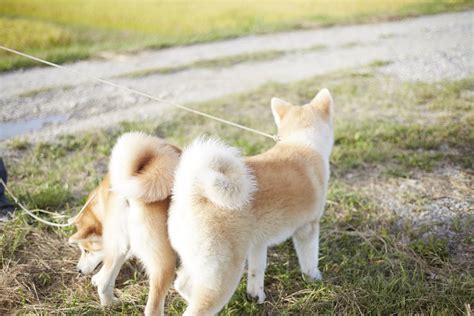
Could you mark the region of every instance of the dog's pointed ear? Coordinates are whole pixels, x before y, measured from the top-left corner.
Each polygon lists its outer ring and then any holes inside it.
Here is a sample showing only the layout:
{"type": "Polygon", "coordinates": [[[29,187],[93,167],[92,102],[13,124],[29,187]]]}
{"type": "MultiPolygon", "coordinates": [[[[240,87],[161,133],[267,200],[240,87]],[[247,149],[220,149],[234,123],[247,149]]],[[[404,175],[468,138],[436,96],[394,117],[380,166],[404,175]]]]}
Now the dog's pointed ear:
{"type": "Polygon", "coordinates": [[[332,118],[334,103],[332,96],[328,89],[324,88],[320,90],[310,103],[312,106],[318,109],[324,114],[325,114],[328,119],[332,118]]]}
{"type": "Polygon", "coordinates": [[[88,232],[89,231],[84,228],[80,229],[75,233],[71,236],[70,236],[69,240],[68,240],[70,244],[76,244],[80,241],[85,239],[87,236],[88,232]]]}
{"type": "Polygon", "coordinates": [[[281,99],[275,97],[271,99],[271,105],[272,113],[274,117],[274,120],[278,128],[280,125],[281,121],[291,107],[292,105],[289,103],[281,99]]]}

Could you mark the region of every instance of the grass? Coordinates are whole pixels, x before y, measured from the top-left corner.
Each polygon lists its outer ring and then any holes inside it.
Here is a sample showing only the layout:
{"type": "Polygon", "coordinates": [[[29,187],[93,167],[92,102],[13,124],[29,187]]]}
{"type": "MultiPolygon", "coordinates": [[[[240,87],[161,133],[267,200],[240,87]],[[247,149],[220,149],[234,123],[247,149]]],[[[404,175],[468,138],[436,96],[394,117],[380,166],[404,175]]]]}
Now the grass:
{"type": "Polygon", "coordinates": [[[371,65],[369,66],[376,68],[386,66],[392,63],[390,61],[382,60],[375,60],[369,64],[371,65]]]}
{"type": "MultiPolygon", "coordinates": [[[[127,51],[148,48],[156,48],[210,41],[252,34],[346,23],[370,22],[423,14],[430,14],[447,11],[460,10],[474,7],[472,1],[464,0],[409,0],[401,1],[379,0],[336,1],[324,0],[313,1],[309,0],[283,1],[224,1],[214,0],[203,2],[195,0],[183,2],[139,0],[141,1],[124,0],[116,3],[109,0],[84,0],[79,2],[64,0],[3,0],[0,9],[0,44],[22,50],[53,62],[60,63],[96,56],[102,51],[127,51]]],[[[0,52],[0,71],[9,70],[37,65],[31,61],[0,52]]]]}
{"type": "Polygon", "coordinates": [[[269,50],[265,51],[250,53],[246,53],[221,57],[212,59],[202,59],[191,63],[178,66],[149,69],[141,70],[122,74],[116,77],[121,78],[135,78],[144,77],[157,74],[170,74],[197,68],[214,68],[229,67],[237,64],[251,61],[252,62],[262,61],[275,59],[286,54],[288,52],[277,50],[269,50]]]}
{"type": "Polygon", "coordinates": [[[159,74],[170,74],[197,68],[221,68],[228,67],[247,62],[254,62],[274,60],[288,54],[303,53],[323,50],[327,48],[325,45],[315,45],[304,49],[294,50],[268,50],[232,55],[209,59],[201,59],[190,63],[177,66],[156,68],[140,70],[118,75],[116,78],[139,78],[159,74]]]}
{"type": "MultiPolygon", "coordinates": [[[[474,155],[474,117],[473,104],[474,78],[450,82],[428,83],[404,83],[394,78],[377,74],[372,67],[343,72],[290,84],[268,84],[254,91],[194,105],[194,107],[261,130],[275,132],[269,107],[269,99],[275,95],[300,105],[312,98],[319,87],[326,86],[332,91],[336,102],[336,141],[332,159],[332,175],[326,211],[322,224],[321,249],[321,265],[324,281],[313,283],[301,277],[291,241],[271,249],[265,281],[267,300],[262,306],[245,299],[245,278],[221,315],[251,315],[274,314],[293,315],[326,314],[461,314],[466,312],[465,304],[473,303],[474,272],[472,266],[474,243],[472,214],[458,214],[448,223],[452,230],[447,233],[425,235],[426,231],[434,231],[432,226],[418,226],[378,201],[376,194],[363,190],[364,179],[369,178],[381,185],[407,178],[411,181],[432,176],[443,170],[453,168],[472,174],[474,155]]],[[[221,137],[247,154],[258,153],[272,145],[269,140],[182,112],[172,112],[161,121],[127,122],[109,130],[97,130],[72,136],[61,136],[51,142],[38,143],[16,140],[6,143],[4,160],[8,163],[11,187],[30,208],[39,207],[71,215],[84,203],[85,196],[100,180],[107,170],[107,160],[114,142],[121,133],[132,130],[141,130],[164,137],[182,147],[202,132],[221,137]]],[[[89,278],[78,275],[74,270],[79,251],[65,242],[73,230],[46,227],[20,213],[14,220],[0,227],[0,311],[7,313],[47,313],[53,311],[71,314],[94,314],[103,313],[89,278]]],[[[106,313],[132,314],[141,312],[147,298],[146,277],[133,261],[123,269],[116,285],[122,303],[114,309],[107,309],[106,313]]],[[[411,193],[403,195],[405,207],[421,208],[429,202],[436,203],[435,194],[450,195],[449,189],[432,195],[411,193]]],[[[173,291],[166,302],[169,315],[181,315],[186,304],[173,291]]],[[[472,198],[469,188],[463,190],[462,183],[450,178],[448,184],[467,200],[472,198]]]]}
{"type": "Polygon", "coordinates": [[[19,97],[26,98],[32,98],[37,96],[43,94],[56,90],[64,90],[62,91],[68,90],[74,88],[71,86],[57,86],[53,87],[47,87],[29,90],[18,94],[17,96],[19,97]]]}

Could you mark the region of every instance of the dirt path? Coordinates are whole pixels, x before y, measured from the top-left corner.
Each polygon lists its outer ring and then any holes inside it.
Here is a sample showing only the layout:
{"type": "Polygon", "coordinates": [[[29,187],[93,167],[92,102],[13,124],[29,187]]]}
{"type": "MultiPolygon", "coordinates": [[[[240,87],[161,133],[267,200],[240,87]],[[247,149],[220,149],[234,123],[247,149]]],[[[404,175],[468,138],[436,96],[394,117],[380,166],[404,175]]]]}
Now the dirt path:
{"type": "MultiPolygon", "coordinates": [[[[181,103],[204,101],[232,93],[243,92],[270,81],[279,82],[290,82],[341,69],[363,65],[376,61],[391,61],[379,70],[396,75],[405,80],[422,80],[427,81],[462,78],[474,74],[474,52],[472,42],[474,22],[474,11],[463,12],[415,18],[395,22],[327,28],[248,37],[220,42],[154,51],[148,51],[133,55],[109,55],[101,59],[78,62],[68,66],[86,74],[107,78],[134,71],[188,64],[194,61],[252,52],[284,50],[289,52],[275,59],[260,61],[250,61],[224,68],[197,68],[166,75],[159,74],[138,78],[112,79],[115,82],[181,103]]],[[[27,136],[35,138],[49,138],[58,134],[91,128],[108,126],[124,120],[158,117],[167,107],[103,85],[90,83],[82,78],[51,68],[37,68],[23,71],[16,71],[0,75],[0,140],[23,134],[27,129],[36,130],[27,136]]]]}

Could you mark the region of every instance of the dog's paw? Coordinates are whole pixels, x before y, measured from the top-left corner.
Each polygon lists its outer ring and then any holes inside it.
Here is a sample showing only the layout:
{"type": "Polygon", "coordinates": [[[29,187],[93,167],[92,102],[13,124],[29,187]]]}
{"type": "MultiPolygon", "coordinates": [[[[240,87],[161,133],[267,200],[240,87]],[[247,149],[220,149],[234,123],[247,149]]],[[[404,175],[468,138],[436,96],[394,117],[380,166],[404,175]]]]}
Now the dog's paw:
{"type": "Polygon", "coordinates": [[[149,306],[151,305],[147,303],[144,310],[144,316],[159,316],[157,315],[163,316],[164,314],[163,307],[161,306],[149,306]]]}
{"type": "Polygon", "coordinates": [[[263,287],[253,286],[247,286],[247,298],[251,301],[255,302],[259,304],[263,304],[266,298],[265,291],[264,293],[263,287]]]}
{"type": "Polygon", "coordinates": [[[309,271],[304,272],[303,276],[305,280],[308,279],[311,281],[321,281],[322,279],[322,275],[320,271],[317,267],[313,268],[308,270],[309,271]]]}
{"type": "Polygon", "coordinates": [[[103,307],[110,307],[115,305],[119,303],[119,299],[113,296],[113,294],[111,295],[106,295],[100,296],[100,302],[103,307]]]}
{"type": "Polygon", "coordinates": [[[250,301],[254,302],[258,304],[263,304],[266,298],[266,296],[264,292],[263,292],[259,294],[254,294],[256,295],[247,292],[247,299],[250,301]]]}

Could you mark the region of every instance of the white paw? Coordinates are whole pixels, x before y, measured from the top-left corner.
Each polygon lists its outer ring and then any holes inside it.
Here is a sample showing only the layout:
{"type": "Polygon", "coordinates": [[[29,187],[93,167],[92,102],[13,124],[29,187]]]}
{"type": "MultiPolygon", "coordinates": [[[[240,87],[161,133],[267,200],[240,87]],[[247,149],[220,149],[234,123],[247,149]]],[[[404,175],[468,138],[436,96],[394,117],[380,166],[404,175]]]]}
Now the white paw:
{"type": "Polygon", "coordinates": [[[249,282],[247,285],[247,292],[248,298],[252,300],[257,302],[259,304],[263,304],[266,298],[265,291],[264,293],[263,286],[259,286],[255,284],[252,284],[252,282],[249,282]]]}
{"type": "Polygon", "coordinates": [[[310,279],[314,281],[318,281],[322,280],[322,275],[318,268],[317,267],[309,269],[307,272],[303,273],[310,278],[310,279]]]}
{"type": "Polygon", "coordinates": [[[119,302],[118,298],[114,297],[112,291],[109,292],[111,293],[103,294],[99,294],[100,298],[100,302],[102,306],[107,307],[113,306],[119,302]]]}
{"type": "Polygon", "coordinates": [[[147,305],[146,307],[145,305],[144,316],[146,316],[153,315],[153,313],[150,307],[147,305]]]}

